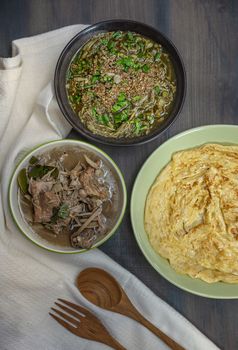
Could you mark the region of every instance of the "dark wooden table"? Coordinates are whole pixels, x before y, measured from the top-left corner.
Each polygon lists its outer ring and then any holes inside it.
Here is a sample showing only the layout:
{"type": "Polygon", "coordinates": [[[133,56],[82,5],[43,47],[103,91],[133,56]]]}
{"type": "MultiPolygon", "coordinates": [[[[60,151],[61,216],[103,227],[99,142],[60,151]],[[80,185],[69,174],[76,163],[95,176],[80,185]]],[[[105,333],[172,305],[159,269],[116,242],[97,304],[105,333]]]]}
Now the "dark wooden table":
{"type": "MultiPolygon", "coordinates": [[[[133,19],[147,23],[157,28],[171,39],[180,51],[186,65],[188,87],[186,100],[181,115],[169,130],[156,140],[146,145],[127,149],[100,146],[111,155],[121,168],[126,178],[129,199],[135,177],[147,157],[162,143],[170,137],[182,131],[199,125],[221,123],[230,123],[237,124],[238,118],[238,1],[226,0],[94,0],[0,0],[0,56],[10,56],[10,44],[13,39],[33,35],[75,23],[92,23],[106,19],[119,18],[133,19]]],[[[165,280],[148,264],[137,245],[132,231],[128,206],[127,211],[122,225],[115,236],[103,246],[102,250],[138,277],[160,297],[166,301],[187,318],[220,347],[227,350],[238,350],[238,300],[212,300],[192,295],[177,288],[165,280]]],[[[77,133],[72,133],[72,137],[78,137],[77,133]]]]}

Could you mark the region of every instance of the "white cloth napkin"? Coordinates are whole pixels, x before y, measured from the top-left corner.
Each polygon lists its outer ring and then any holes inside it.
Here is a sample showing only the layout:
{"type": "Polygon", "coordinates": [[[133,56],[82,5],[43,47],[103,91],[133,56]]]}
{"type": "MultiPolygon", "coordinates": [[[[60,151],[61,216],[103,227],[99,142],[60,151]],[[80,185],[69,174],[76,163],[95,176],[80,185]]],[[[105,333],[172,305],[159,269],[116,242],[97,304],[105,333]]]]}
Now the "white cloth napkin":
{"type": "Polygon", "coordinates": [[[45,251],[31,243],[20,233],[11,220],[7,199],[8,184],[14,167],[26,151],[37,145],[50,140],[64,138],[71,129],[63,118],[53,96],[51,84],[57,59],[64,46],[74,35],[86,26],[76,25],[33,37],[13,41],[13,58],[0,58],[0,162],[1,176],[0,199],[0,350],[39,350],[104,349],[109,348],[102,344],[85,340],[75,336],[56,323],[48,314],[50,308],[58,297],[68,299],[81,304],[92,310],[105,324],[113,336],[128,349],[146,350],[168,349],[160,340],[147,330],[132,320],[125,317],[96,307],[83,298],[74,284],[75,278],[81,269],[92,266],[101,267],[113,274],[125,289],[132,301],[142,314],[188,350],[214,350],[218,348],[177,312],[156,296],[136,278],[100,251],[96,250],[79,255],[61,255],[45,251]]]}

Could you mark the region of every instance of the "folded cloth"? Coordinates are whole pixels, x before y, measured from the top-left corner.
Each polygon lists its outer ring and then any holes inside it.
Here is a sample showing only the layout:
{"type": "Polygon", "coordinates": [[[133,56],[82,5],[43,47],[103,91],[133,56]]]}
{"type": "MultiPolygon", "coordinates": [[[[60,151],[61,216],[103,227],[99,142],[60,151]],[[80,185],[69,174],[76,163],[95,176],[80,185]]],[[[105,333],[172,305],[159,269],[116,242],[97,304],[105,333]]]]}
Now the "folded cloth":
{"type": "Polygon", "coordinates": [[[50,308],[56,299],[60,297],[82,304],[92,310],[104,323],[114,337],[128,349],[154,350],[169,348],[155,336],[136,322],[125,317],[96,307],[83,298],[74,283],[77,274],[86,267],[97,266],[109,271],[122,285],[135,305],[144,316],[186,348],[190,350],[213,350],[218,348],[176,311],[156,296],[134,276],[116,263],[99,250],[94,250],[81,255],[61,255],[46,251],[29,242],[18,230],[12,221],[8,206],[7,193],[9,181],[14,167],[27,151],[38,144],[51,140],[65,138],[71,129],[60,113],[52,92],[52,82],[54,70],[58,56],[65,45],[74,35],[86,26],[74,25],[44,34],[13,41],[13,58],[0,58],[0,162],[1,176],[0,201],[0,349],[9,350],[35,350],[107,349],[105,345],[78,338],[57,324],[48,314],[50,308]]]}

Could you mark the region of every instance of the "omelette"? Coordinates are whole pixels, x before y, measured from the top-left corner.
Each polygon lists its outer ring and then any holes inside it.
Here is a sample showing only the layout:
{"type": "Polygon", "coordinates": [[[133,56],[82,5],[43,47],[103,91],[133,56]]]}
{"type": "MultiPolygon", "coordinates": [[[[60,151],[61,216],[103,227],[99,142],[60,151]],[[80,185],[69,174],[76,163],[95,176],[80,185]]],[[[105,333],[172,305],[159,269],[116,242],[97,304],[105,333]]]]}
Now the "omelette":
{"type": "Polygon", "coordinates": [[[158,176],[150,189],[146,200],[144,222],[147,235],[154,250],[163,257],[167,259],[173,268],[178,272],[211,283],[221,281],[228,283],[238,283],[238,146],[211,144],[206,144],[199,147],[178,152],[173,155],[171,160],[158,176]]]}

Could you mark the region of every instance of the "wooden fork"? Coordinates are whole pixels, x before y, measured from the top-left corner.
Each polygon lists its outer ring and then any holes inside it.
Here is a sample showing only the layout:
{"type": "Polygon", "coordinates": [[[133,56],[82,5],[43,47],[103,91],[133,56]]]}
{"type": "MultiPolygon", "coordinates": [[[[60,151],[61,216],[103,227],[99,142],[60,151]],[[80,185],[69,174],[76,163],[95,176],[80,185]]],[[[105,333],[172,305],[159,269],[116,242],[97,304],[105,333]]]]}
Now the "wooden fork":
{"type": "Polygon", "coordinates": [[[86,339],[95,341],[103,343],[117,350],[127,350],[111,336],[105,327],[98,318],[87,309],[66,300],[62,299],[56,299],[62,303],[54,302],[58,307],[65,311],[65,312],[52,307],[51,309],[60,316],[60,317],[50,312],[49,314],[60,324],[68,330],[78,336],[86,339]]]}

